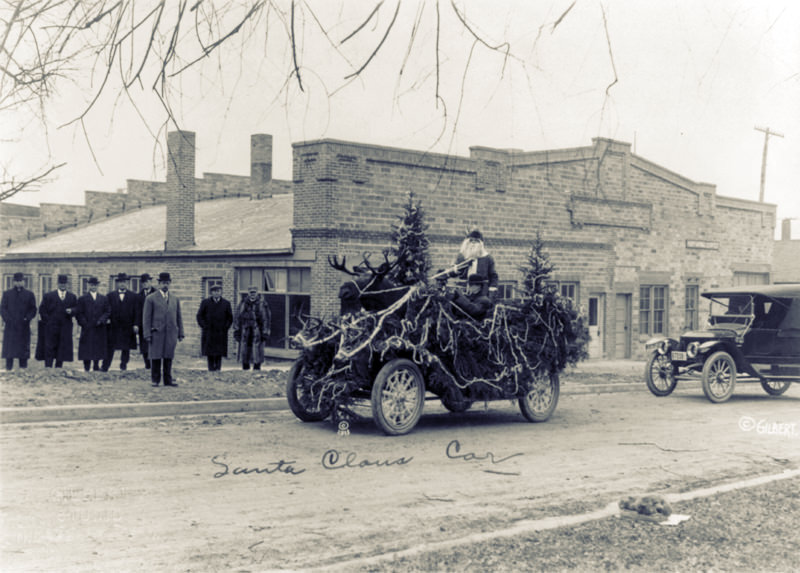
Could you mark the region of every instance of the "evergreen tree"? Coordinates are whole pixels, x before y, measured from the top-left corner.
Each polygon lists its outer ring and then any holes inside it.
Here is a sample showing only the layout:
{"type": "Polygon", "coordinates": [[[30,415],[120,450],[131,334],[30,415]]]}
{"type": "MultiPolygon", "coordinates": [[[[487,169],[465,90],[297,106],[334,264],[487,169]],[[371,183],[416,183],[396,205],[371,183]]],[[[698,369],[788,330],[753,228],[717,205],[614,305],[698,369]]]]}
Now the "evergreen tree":
{"type": "Polygon", "coordinates": [[[400,222],[392,225],[392,235],[393,246],[383,250],[386,255],[397,259],[397,264],[388,275],[388,279],[398,285],[409,285],[427,281],[427,275],[431,264],[429,250],[429,241],[426,234],[428,226],[424,220],[424,213],[420,201],[415,201],[414,192],[409,192],[404,209],[404,213],[400,218],[400,222]]]}
{"type": "Polygon", "coordinates": [[[544,294],[545,290],[545,281],[549,278],[555,267],[551,262],[549,256],[544,249],[544,242],[541,237],[541,233],[537,230],[535,239],[527,256],[527,265],[520,267],[520,270],[523,274],[523,289],[525,296],[531,296],[535,294],[544,294]]]}

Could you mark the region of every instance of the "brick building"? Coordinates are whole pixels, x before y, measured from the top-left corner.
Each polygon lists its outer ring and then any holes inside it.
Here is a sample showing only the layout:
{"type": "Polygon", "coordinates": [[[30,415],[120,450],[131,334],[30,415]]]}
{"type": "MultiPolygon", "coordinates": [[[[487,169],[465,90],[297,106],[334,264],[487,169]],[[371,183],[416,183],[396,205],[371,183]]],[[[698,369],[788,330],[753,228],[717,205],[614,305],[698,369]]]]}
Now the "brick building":
{"type": "Polygon", "coordinates": [[[779,240],[775,241],[773,256],[773,283],[800,283],[800,239],[792,239],[792,219],[784,219],[781,223],[781,236],[779,240]]]}
{"type": "MultiPolygon", "coordinates": [[[[593,338],[590,349],[592,357],[620,358],[643,357],[643,341],[659,331],[674,335],[703,322],[699,293],[708,287],[771,281],[775,206],[717,195],[714,185],[694,182],[632,153],[628,143],[598,138],[589,147],[533,152],[473,147],[468,158],[331,140],[294,143],[292,183],[271,179],[271,139],[264,135],[252,136],[251,177],[211,176],[194,179],[194,134],[169,135],[170,169],[165,183],[129,182],[123,203],[135,205],[97,222],[96,216],[70,230],[27,241],[12,240],[0,260],[0,269],[7,283],[15,269],[27,273],[38,299],[57,273],[71,274],[79,292],[88,273],[108,280],[119,271],[134,274],[170,270],[174,289],[183,299],[187,337],[181,351],[197,355],[200,341],[193,315],[210,284],[220,280],[227,298],[237,298],[252,282],[259,285],[271,304],[274,331],[267,350],[272,354],[291,355],[287,339],[300,327],[300,315],[330,316],[338,311],[337,289],[345,277],[327,265],[327,255],[338,254],[357,261],[364,251],[378,258],[411,190],[424,203],[434,269],[450,265],[468,226],[479,225],[496,260],[504,294],[511,295],[537,229],[556,268],[553,278],[563,293],[575,298],[587,317],[593,338]]],[[[15,236],[29,236],[20,222],[15,236]]],[[[41,229],[28,219],[28,229],[41,229]]]]}

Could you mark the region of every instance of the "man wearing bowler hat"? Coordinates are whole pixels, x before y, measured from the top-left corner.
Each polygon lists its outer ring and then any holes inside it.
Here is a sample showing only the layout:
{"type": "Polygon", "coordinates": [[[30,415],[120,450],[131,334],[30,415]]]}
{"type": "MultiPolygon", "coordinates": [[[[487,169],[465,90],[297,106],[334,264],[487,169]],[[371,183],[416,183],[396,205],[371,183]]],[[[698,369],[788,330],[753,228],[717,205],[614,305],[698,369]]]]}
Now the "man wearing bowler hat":
{"type": "Polygon", "coordinates": [[[152,277],[147,273],[143,273],[140,277],[140,284],[141,288],[138,294],[137,321],[140,352],[143,358],[145,369],[150,369],[150,363],[148,351],[148,344],[144,332],[142,323],[144,303],[147,296],[157,290],[151,285],[152,277]]]}
{"type": "Polygon", "coordinates": [[[76,318],[81,328],[79,343],[78,358],[83,361],[85,370],[89,371],[91,365],[94,371],[100,370],[100,362],[105,359],[107,348],[107,324],[110,314],[110,308],[107,297],[97,292],[99,281],[97,277],[90,277],[88,281],[89,291],[78,299],[78,305],[76,313],[76,318]]]}
{"type": "Polygon", "coordinates": [[[56,369],[62,367],[64,361],[72,362],[74,358],[73,345],[73,319],[77,313],[78,299],[76,295],[68,290],[68,276],[60,273],[57,278],[57,289],[47,293],[43,297],[39,309],[40,320],[39,324],[41,348],[37,348],[37,359],[44,360],[45,367],[49,368],[53,366],[54,360],[56,369]]]}
{"type": "Polygon", "coordinates": [[[147,296],[144,304],[143,315],[143,327],[149,348],[149,356],[151,363],[151,380],[153,386],[158,386],[161,380],[163,366],[163,374],[164,386],[177,386],[172,377],[172,363],[178,341],[183,341],[184,335],[180,303],[177,296],[169,292],[171,278],[169,272],[161,272],[158,278],[158,290],[147,296]]]}
{"type": "Polygon", "coordinates": [[[103,363],[102,370],[107,372],[112,362],[116,350],[121,350],[120,370],[126,371],[131,349],[136,349],[136,335],[139,329],[137,324],[138,304],[138,294],[128,291],[128,283],[129,279],[126,273],[119,273],[115,279],[116,289],[108,295],[110,310],[110,320],[108,334],[106,358],[103,363]]]}
{"type": "Polygon", "coordinates": [[[6,370],[11,370],[13,366],[13,360],[17,357],[20,368],[26,368],[30,353],[30,322],[36,315],[35,295],[24,287],[25,282],[23,273],[17,271],[13,276],[13,284],[12,288],[4,292],[0,301],[0,314],[4,323],[4,331],[2,347],[2,356],[5,360],[6,370]]]}

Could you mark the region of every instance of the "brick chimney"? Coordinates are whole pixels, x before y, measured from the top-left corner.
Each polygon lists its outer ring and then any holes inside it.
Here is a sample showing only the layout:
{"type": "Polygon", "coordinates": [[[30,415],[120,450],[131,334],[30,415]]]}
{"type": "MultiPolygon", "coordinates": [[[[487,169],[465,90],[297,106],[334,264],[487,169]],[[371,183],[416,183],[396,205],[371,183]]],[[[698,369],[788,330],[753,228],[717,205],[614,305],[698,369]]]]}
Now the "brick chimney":
{"type": "Polygon", "coordinates": [[[788,218],[784,218],[781,223],[781,240],[787,241],[791,239],[791,223],[792,219],[788,218]]]}
{"type": "Polygon", "coordinates": [[[166,234],[165,251],[184,249],[195,245],[194,225],[195,221],[194,207],[195,197],[195,133],[186,131],[168,132],[167,175],[166,181],[167,195],[166,234]]]}
{"type": "Polygon", "coordinates": [[[272,136],[267,134],[253,134],[251,137],[251,169],[250,174],[252,194],[258,195],[263,191],[265,187],[272,179],[272,136]]]}

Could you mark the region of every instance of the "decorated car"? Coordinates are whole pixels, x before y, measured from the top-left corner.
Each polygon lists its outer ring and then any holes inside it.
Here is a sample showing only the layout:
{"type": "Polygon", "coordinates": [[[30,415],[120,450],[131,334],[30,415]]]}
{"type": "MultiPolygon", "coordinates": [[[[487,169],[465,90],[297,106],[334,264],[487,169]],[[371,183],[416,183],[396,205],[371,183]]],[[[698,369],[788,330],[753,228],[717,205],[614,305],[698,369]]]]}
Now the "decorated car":
{"type": "Polygon", "coordinates": [[[800,284],[782,285],[752,285],[712,290],[701,294],[710,304],[708,327],[704,330],[684,332],[679,339],[663,336],[652,338],[645,343],[649,353],[645,371],[647,387],[655,396],[666,396],[672,393],[679,380],[701,380],[704,393],[709,400],[715,403],[724,402],[731,397],[738,382],[758,382],[767,393],[774,396],[783,395],[793,382],[800,381],[800,284]]]}
{"type": "Polygon", "coordinates": [[[384,251],[384,263],[374,268],[365,252],[362,263],[348,270],[344,259],[328,258],[331,266],[353,277],[340,288],[341,316],[326,320],[309,318],[292,340],[301,353],[288,375],[287,400],[297,418],[309,422],[330,419],[337,425],[344,425],[369,406],[374,423],[388,435],[408,434],[420,420],[426,399],[439,400],[450,412],[465,412],[475,401],[517,400],[523,416],[531,422],[546,422],[556,409],[560,390],[559,375],[563,369],[587,356],[588,331],[572,301],[546,282],[552,269],[538,233],[533,243],[522,278],[519,298],[494,302],[473,288],[470,295],[447,283],[473,263],[469,259],[452,268],[430,275],[422,211],[411,195],[402,222],[394,227],[395,247],[384,251]]]}

